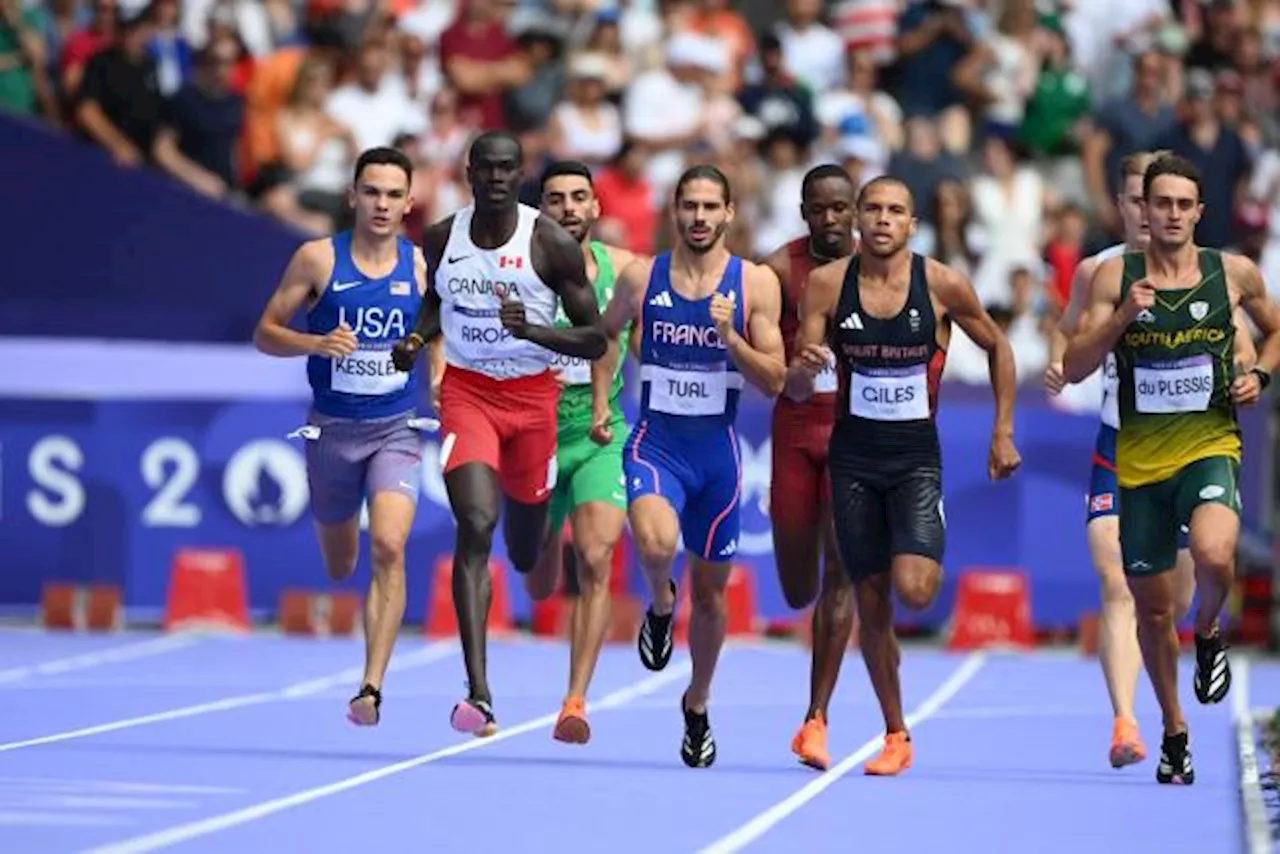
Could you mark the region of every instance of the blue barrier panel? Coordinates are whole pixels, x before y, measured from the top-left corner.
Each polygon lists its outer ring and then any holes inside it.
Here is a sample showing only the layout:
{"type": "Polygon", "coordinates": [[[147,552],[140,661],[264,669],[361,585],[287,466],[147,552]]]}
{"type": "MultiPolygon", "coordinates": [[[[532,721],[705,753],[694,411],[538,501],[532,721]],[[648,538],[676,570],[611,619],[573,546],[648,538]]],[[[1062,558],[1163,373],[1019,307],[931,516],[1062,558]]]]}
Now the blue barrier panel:
{"type": "MultiPolygon", "coordinates": [[[[165,390],[168,362],[192,391],[182,396],[117,393],[95,401],[6,396],[0,388],[0,542],[4,543],[0,604],[36,603],[41,583],[52,578],[124,584],[129,606],[146,612],[163,606],[171,557],[182,546],[236,547],[246,555],[251,607],[270,612],[284,586],[327,587],[311,525],[301,442],[285,438],[307,418],[306,396],[278,390],[279,370],[300,378],[303,363],[257,357],[250,351],[238,355],[260,369],[251,374],[218,357],[202,372],[193,371],[191,358],[155,359],[148,381],[165,390]],[[229,392],[266,381],[273,395],[229,392]]],[[[992,409],[988,389],[944,385],[940,420],[945,466],[945,501],[948,530],[947,575],[939,603],[916,621],[902,613],[903,621],[936,628],[950,611],[958,569],[976,564],[1024,568],[1030,576],[1034,619],[1042,627],[1072,626],[1082,612],[1096,607],[1098,594],[1084,539],[1085,493],[1097,415],[1064,413],[1049,406],[1038,388],[1027,388],[1019,398],[1016,428],[1025,465],[1013,480],[993,485],[985,477],[992,409]]],[[[772,619],[790,615],[776,579],[769,525],[770,407],[755,394],[746,395],[740,418],[743,468],[743,536],[738,560],[755,570],[762,616],[772,619]]],[[[423,497],[408,549],[409,621],[422,621],[434,562],[452,548],[453,526],[438,465],[438,443],[428,438],[422,467],[423,497]]],[[[1245,465],[1242,485],[1248,526],[1255,526],[1264,473],[1245,465]]],[[[1265,435],[1265,407],[1244,412],[1250,454],[1265,435]]],[[[530,603],[517,582],[512,589],[517,619],[528,615],[530,603]]],[[[90,360],[99,372],[129,357],[118,355],[90,360]]],[[[350,588],[367,579],[367,557],[360,569],[350,588]]],[[[632,585],[639,592],[641,579],[633,572],[632,585]]],[[[506,556],[499,536],[496,553],[506,556]]],[[[634,413],[634,395],[625,404],[634,413]]]]}

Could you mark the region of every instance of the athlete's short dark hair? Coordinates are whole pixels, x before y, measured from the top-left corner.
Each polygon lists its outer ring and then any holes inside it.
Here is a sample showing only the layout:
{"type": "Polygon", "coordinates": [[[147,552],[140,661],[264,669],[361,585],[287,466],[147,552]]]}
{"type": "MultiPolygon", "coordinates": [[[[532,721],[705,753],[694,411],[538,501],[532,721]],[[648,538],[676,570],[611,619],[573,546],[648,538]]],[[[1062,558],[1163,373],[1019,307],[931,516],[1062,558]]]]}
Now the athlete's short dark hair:
{"type": "Polygon", "coordinates": [[[685,170],[678,180],[675,188],[674,197],[677,205],[682,198],[684,189],[687,183],[696,180],[706,180],[719,184],[722,191],[722,200],[727,206],[732,201],[730,185],[727,177],[719,168],[709,164],[697,164],[685,170]]]}
{"type": "Polygon", "coordinates": [[[404,171],[407,181],[411,185],[414,168],[408,156],[398,149],[384,146],[369,149],[361,153],[355,165],[353,175],[353,183],[358,183],[365,169],[370,166],[381,165],[388,165],[397,167],[404,171]]]}
{"type": "Polygon", "coordinates": [[[856,190],[856,184],[847,171],[841,166],[834,164],[821,164],[809,170],[803,177],[801,191],[803,201],[808,201],[814,186],[819,182],[826,179],[834,179],[841,180],[847,183],[851,190],[856,190]]]}
{"type": "Polygon", "coordinates": [[[1154,159],[1147,168],[1143,176],[1144,198],[1149,200],[1151,196],[1151,189],[1156,178],[1163,176],[1175,176],[1184,178],[1191,181],[1195,184],[1198,201],[1203,198],[1203,181],[1201,173],[1197,166],[1189,160],[1174,154],[1168,154],[1154,159]]]}
{"type": "Polygon", "coordinates": [[[566,160],[554,162],[545,169],[541,178],[540,186],[544,189],[549,181],[558,177],[581,177],[594,189],[593,177],[590,168],[580,161],[566,160]]]}
{"type": "Polygon", "coordinates": [[[467,163],[470,164],[471,153],[479,151],[501,143],[513,145],[516,150],[518,159],[523,159],[523,148],[517,136],[509,131],[501,130],[491,130],[480,134],[472,141],[468,149],[467,163]]]}
{"type": "Polygon", "coordinates": [[[895,186],[903,189],[908,199],[908,209],[914,213],[914,198],[908,185],[900,178],[888,174],[878,176],[867,182],[861,189],[857,197],[857,206],[861,207],[867,194],[873,189],[882,186],[895,186]]]}

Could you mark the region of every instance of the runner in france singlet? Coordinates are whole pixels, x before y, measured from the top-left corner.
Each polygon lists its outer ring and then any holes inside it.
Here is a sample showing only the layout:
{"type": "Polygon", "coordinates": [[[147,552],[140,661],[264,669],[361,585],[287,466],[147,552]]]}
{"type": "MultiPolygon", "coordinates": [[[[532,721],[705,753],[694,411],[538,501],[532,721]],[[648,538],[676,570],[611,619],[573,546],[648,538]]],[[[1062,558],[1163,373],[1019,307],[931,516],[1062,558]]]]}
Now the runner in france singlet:
{"type": "MultiPolygon", "coordinates": [[[[641,372],[641,419],[655,429],[686,433],[731,427],[736,417],[738,401],[745,379],[731,360],[708,311],[712,297],[691,301],[677,293],[670,285],[670,252],[655,257],[642,308],[640,352],[641,372]]],[[[746,338],[741,258],[732,256],[716,291],[735,302],[734,329],[746,338]]]]}
{"type": "Polygon", "coordinates": [[[558,306],[558,295],[540,279],[533,266],[532,239],[539,213],[536,208],[520,204],[518,224],[507,244],[493,250],[477,248],[470,236],[474,207],[469,206],[455,213],[450,234],[432,282],[441,301],[441,325],[447,364],[503,380],[544,373],[555,356],[553,352],[523,339],[514,338],[502,325],[498,310],[504,298],[511,298],[523,303],[529,324],[552,326],[558,306]]]}
{"type": "Polygon", "coordinates": [[[348,230],[332,237],[335,261],[329,284],[306,316],[308,333],[324,336],[344,323],[352,329],[359,341],[359,349],[345,357],[308,356],[307,364],[308,379],[313,391],[314,409],[320,414],[338,418],[371,419],[393,416],[417,407],[420,369],[417,363],[409,373],[396,370],[389,356],[394,345],[414,328],[421,300],[416,284],[413,243],[403,237],[397,240],[397,264],[388,276],[369,279],[358,268],[351,254],[352,234],[348,230]]]}
{"type": "MultiPolygon", "coordinates": [[[[786,245],[790,275],[783,284],[783,304],[779,324],[784,343],[786,364],[790,365],[795,355],[795,343],[800,324],[799,311],[808,275],[817,265],[811,254],[809,237],[801,237],[786,245]]],[[[825,412],[832,407],[834,395],[838,387],[838,380],[833,361],[814,378],[814,395],[803,403],[798,403],[783,395],[778,396],[777,405],[781,407],[811,407],[825,412]]]]}
{"type": "Polygon", "coordinates": [[[844,461],[854,459],[879,469],[887,463],[909,469],[922,466],[941,467],[941,453],[935,421],[938,387],[946,356],[936,339],[936,320],[926,278],[924,257],[913,254],[908,294],[900,311],[890,319],[879,319],[868,314],[861,305],[858,280],[860,265],[858,255],[850,261],[828,338],[836,359],[841,385],[836,404],[836,423],[832,439],[832,454],[839,453],[844,461]]]}

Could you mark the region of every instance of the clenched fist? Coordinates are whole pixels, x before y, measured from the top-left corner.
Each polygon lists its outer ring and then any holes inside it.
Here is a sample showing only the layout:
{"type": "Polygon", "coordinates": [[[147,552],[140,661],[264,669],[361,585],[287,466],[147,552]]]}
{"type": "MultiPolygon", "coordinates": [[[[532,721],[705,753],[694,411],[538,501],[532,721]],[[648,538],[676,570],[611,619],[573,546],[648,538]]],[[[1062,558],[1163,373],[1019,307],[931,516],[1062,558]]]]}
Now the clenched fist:
{"type": "Polygon", "coordinates": [[[398,371],[407,372],[411,370],[418,355],[424,344],[423,339],[416,333],[412,333],[394,345],[391,354],[393,365],[398,371]]]}
{"type": "Polygon", "coordinates": [[[733,329],[735,301],[717,292],[712,298],[710,306],[710,316],[716,327],[722,341],[727,341],[733,329]]]}

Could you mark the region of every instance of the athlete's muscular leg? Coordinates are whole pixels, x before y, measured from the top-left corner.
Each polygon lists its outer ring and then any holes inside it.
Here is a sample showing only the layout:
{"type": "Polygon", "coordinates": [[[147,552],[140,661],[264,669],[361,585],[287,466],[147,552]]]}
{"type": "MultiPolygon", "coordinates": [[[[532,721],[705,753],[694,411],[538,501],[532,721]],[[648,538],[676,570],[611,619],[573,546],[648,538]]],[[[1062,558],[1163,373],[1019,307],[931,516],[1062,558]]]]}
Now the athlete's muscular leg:
{"type": "Polygon", "coordinates": [[[692,583],[689,646],[692,668],[689,687],[685,695],[685,707],[691,711],[705,713],[709,694],[719,656],[724,643],[726,627],[726,609],[724,595],[731,569],[730,563],[711,563],[691,553],[688,557],[692,583]]]}
{"type": "Polygon", "coordinates": [[[821,527],[824,563],[821,592],[812,616],[812,655],[809,718],[820,714],[824,720],[828,718],[828,708],[852,631],[854,608],[853,588],[840,558],[831,520],[828,515],[821,527]]]}
{"type": "Polygon", "coordinates": [[[1189,548],[1183,548],[1178,551],[1174,571],[1174,610],[1175,624],[1180,623],[1190,612],[1196,594],[1196,566],[1195,561],[1189,548]]]}
{"type": "Polygon", "coordinates": [[[522,574],[529,574],[538,563],[542,546],[547,535],[548,517],[548,502],[524,503],[507,496],[504,502],[504,518],[503,533],[508,555],[515,570],[522,574]]]}
{"type": "MultiPolygon", "coordinates": [[[[786,604],[794,610],[803,609],[813,602],[819,591],[819,557],[822,541],[818,530],[819,514],[817,506],[808,503],[805,507],[793,506],[784,511],[784,501],[794,505],[805,504],[808,497],[802,494],[783,494],[780,483],[770,500],[774,553],[780,583],[786,604]]],[[[775,472],[774,483],[783,479],[775,472]]]]}
{"type": "Polygon", "coordinates": [[[1240,523],[1239,516],[1230,508],[1221,504],[1207,502],[1198,505],[1191,515],[1189,545],[1195,568],[1196,585],[1200,595],[1195,621],[1195,631],[1202,636],[1212,635],[1218,629],[1218,621],[1234,583],[1236,551],[1239,537],[1240,523]]]}
{"type": "Polygon", "coordinates": [[[1099,623],[1098,652],[1115,717],[1133,721],[1136,685],[1142,661],[1138,640],[1134,601],[1121,566],[1119,543],[1119,520],[1116,515],[1095,517],[1087,525],[1087,536],[1093,564],[1101,585],[1101,609],[1099,623]]]}
{"type": "Polygon", "coordinates": [[[893,624],[892,577],[891,572],[882,572],[858,579],[853,583],[858,613],[859,643],[868,674],[884,717],[887,732],[902,732],[906,729],[902,711],[899,671],[900,652],[893,624]]]}
{"type": "Polygon", "coordinates": [[[533,570],[524,577],[525,588],[533,601],[540,602],[548,598],[555,592],[561,581],[563,569],[563,556],[562,533],[559,529],[549,531],[544,539],[540,553],[533,570]]]}
{"type": "Polygon", "coordinates": [[[1180,648],[1174,612],[1176,579],[1174,573],[1166,570],[1155,574],[1137,576],[1129,575],[1128,583],[1134,598],[1138,629],[1138,637],[1144,663],[1158,702],[1161,708],[1165,735],[1174,735],[1186,729],[1178,694],[1177,671],[1180,648]]]}
{"type": "Polygon", "coordinates": [[[898,597],[906,607],[919,612],[931,606],[936,597],[941,585],[942,572],[938,562],[929,558],[912,554],[899,554],[892,559],[892,575],[893,585],[898,597]]]}
{"type": "Polygon", "coordinates": [[[680,535],[679,517],[667,499],[659,495],[644,495],[632,501],[629,507],[628,516],[638,556],[650,592],[653,614],[661,616],[669,615],[674,611],[676,600],[671,588],[672,568],[676,556],[680,535]]]}
{"type": "Polygon", "coordinates": [[[336,582],[344,581],[354,573],[357,564],[359,547],[359,513],[346,520],[333,524],[316,523],[316,531],[324,564],[329,578],[336,582]]]}
{"type": "Polygon", "coordinates": [[[486,647],[486,627],[492,595],[491,580],[488,567],[500,506],[500,493],[496,471],[483,463],[468,463],[451,470],[444,479],[457,527],[452,580],[452,590],[467,674],[470,686],[470,699],[491,703],[492,699],[487,681],[486,647]]]}
{"type": "Polygon", "coordinates": [[[580,593],[574,600],[572,615],[569,696],[585,697],[608,629],[611,610],[610,584],[614,552],[626,521],[626,513],[620,508],[606,503],[593,501],[578,506],[572,516],[573,537],[577,554],[576,569],[580,593]]]}
{"type": "Polygon", "coordinates": [[[365,605],[366,660],[364,682],[380,689],[402,622],[406,603],[404,553],[417,505],[411,497],[401,492],[379,490],[370,499],[370,545],[373,569],[365,605]]]}

